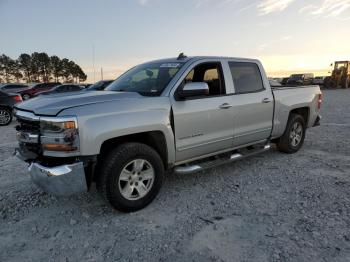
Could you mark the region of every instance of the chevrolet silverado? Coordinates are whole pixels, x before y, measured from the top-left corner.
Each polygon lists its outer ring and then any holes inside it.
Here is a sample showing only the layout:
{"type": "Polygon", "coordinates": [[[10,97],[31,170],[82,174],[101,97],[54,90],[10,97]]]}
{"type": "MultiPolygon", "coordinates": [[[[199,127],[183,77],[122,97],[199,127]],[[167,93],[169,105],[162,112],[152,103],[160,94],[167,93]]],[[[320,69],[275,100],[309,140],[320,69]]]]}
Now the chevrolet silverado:
{"type": "Polygon", "coordinates": [[[121,211],[128,212],[139,210],[149,204],[159,192],[167,169],[182,174],[193,173],[269,150],[272,144],[276,144],[278,150],[287,154],[295,153],[302,147],[307,128],[319,125],[321,119],[319,112],[322,101],[322,95],[319,86],[271,87],[262,65],[258,60],[238,58],[216,57],[187,57],[181,54],[178,58],[158,60],[139,65],[124,73],[103,91],[79,92],[72,94],[59,94],[31,99],[16,106],[18,148],[15,150],[18,157],[29,164],[29,172],[32,180],[45,191],[57,195],[65,195],[87,191],[95,182],[98,190],[113,207],[121,211]]]}

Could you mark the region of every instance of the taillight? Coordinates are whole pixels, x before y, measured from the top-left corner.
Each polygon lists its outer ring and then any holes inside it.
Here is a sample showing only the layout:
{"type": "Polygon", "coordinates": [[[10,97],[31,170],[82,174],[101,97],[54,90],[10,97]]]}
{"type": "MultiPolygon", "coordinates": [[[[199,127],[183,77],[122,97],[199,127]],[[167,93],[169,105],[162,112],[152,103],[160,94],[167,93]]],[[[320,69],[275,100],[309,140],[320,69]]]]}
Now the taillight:
{"type": "Polygon", "coordinates": [[[323,100],[323,96],[324,95],[320,94],[318,96],[318,109],[322,108],[321,107],[321,105],[323,100]]]}
{"type": "Polygon", "coordinates": [[[13,96],[12,99],[15,100],[18,104],[18,102],[22,102],[23,101],[21,96],[19,95],[15,95],[17,96],[13,96]]]}

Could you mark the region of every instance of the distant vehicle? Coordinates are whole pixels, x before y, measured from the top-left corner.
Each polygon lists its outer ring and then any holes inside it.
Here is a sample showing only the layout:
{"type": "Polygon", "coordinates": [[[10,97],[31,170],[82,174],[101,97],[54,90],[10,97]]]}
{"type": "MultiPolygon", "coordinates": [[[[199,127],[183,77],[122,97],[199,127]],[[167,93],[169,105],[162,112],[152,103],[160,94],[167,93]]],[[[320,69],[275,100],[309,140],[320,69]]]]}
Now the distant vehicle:
{"type": "Polygon", "coordinates": [[[19,92],[24,100],[27,100],[35,96],[35,94],[40,93],[38,92],[48,91],[52,89],[54,87],[62,84],[59,82],[55,82],[51,83],[40,83],[32,84],[29,88],[19,92]]]}
{"type": "Polygon", "coordinates": [[[270,86],[273,87],[278,87],[282,86],[281,83],[280,84],[277,80],[273,79],[269,79],[270,86]]]}
{"type": "Polygon", "coordinates": [[[79,85],[67,84],[62,84],[64,85],[59,85],[52,88],[51,90],[47,91],[39,92],[35,94],[35,96],[44,95],[48,95],[62,93],[75,92],[80,91],[84,89],[83,87],[79,85]]]}
{"type": "Polygon", "coordinates": [[[272,80],[277,81],[275,82],[281,83],[281,82],[283,78],[272,78],[272,80]]]}
{"type": "Polygon", "coordinates": [[[107,86],[111,84],[114,80],[102,80],[98,82],[97,82],[94,84],[90,86],[85,90],[89,91],[103,91],[107,86]]]}
{"type": "Polygon", "coordinates": [[[92,84],[78,84],[81,86],[86,89],[90,87],[92,84]]]}
{"type": "Polygon", "coordinates": [[[309,85],[313,84],[313,81],[314,75],[310,73],[306,73],[308,74],[292,74],[287,82],[288,85],[309,85]]]}
{"type": "Polygon", "coordinates": [[[287,83],[289,79],[289,77],[282,78],[282,79],[281,83],[280,81],[281,85],[287,85],[287,83]]]}
{"type": "Polygon", "coordinates": [[[15,84],[7,83],[9,84],[4,84],[0,85],[0,90],[7,93],[15,93],[28,89],[28,85],[20,84],[15,84]]]}
{"type": "Polygon", "coordinates": [[[0,126],[2,126],[10,124],[12,120],[13,114],[13,106],[18,103],[22,102],[22,98],[19,94],[9,93],[4,92],[0,90],[0,126]]]}
{"type": "Polygon", "coordinates": [[[324,81],[324,86],[328,88],[336,88],[340,87],[345,89],[350,87],[350,61],[336,61],[334,65],[334,68],[331,76],[325,78],[324,81]]]}
{"type": "Polygon", "coordinates": [[[313,83],[313,84],[318,85],[323,85],[324,83],[324,81],[326,77],[324,76],[318,76],[314,78],[313,83]]]}

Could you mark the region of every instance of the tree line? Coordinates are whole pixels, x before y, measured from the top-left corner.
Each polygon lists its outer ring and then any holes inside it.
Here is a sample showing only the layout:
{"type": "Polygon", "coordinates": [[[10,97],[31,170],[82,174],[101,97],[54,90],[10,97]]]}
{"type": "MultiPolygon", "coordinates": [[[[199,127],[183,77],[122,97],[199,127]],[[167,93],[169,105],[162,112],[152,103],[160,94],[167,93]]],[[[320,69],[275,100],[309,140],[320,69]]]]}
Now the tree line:
{"type": "Polygon", "coordinates": [[[22,53],[17,59],[13,59],[4,54],[0,55],[0,82],[17,82],[24,81],[28,83],[35,82],[56,82],[60,81],[70,83],[84,82],[87,78],[87,76],[81,68],[80,66],[73,61],[66,58],[62,59],[55,55],[51,56],[44,52],[41,53],[35,52],[31,54],[22,53]]]}

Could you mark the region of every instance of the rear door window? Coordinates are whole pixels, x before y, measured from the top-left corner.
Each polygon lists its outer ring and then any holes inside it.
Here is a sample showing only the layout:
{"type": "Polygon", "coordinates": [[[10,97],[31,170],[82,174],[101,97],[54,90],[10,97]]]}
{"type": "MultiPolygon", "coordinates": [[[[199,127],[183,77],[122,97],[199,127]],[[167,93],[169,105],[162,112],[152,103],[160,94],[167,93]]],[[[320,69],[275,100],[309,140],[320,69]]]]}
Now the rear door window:
{"type": "Polygon", "coordinates": [[[235,89],[235,93],[240,94],[258,92],[265,90],[263,83],[260,71],[258,65],[254,63],[246,62],[229,62],[229,65],[235,89]]]}

